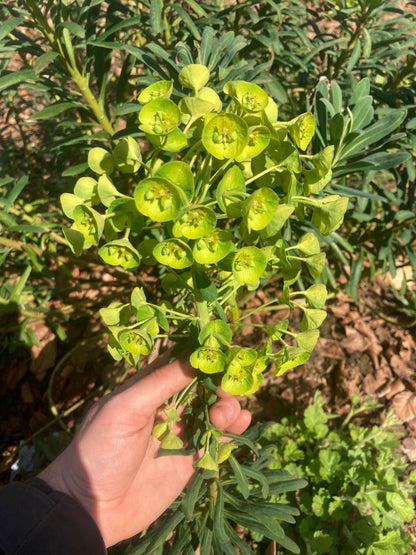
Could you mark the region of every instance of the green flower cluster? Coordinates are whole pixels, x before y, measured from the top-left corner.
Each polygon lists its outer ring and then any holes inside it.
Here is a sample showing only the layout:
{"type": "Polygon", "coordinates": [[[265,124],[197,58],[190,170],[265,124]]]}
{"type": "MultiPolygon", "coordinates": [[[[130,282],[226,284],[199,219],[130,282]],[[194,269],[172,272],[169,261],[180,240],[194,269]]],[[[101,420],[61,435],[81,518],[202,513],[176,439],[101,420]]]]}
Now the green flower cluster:
{"type": "Polygon", "coordinates": [[[61,195],[63,210],[74,224],[64,232],[75,254],[100,243],[98,252],[105,263],[133,272],[147,272],[146,267],[157,266],[163,295],[155,305],[147,302],[143,288],[135,287],[129,304],[115,303],[100,311],[110,331],[109,349],[114,358],[124,357],[136,366],[140,356],[150,354],[156,337],[167,336],[177,340],[199,336],[194,343],[191,363],[202,374],[219,374],[223,390],[240,395],[256,392],[262,381],[264,371],[272,361],[276,375],[307,361],[319,335],[318,329],[325,317],[326,287],[321,283],[314,283],[325,268],[325,254],[320,250],[319,234],[326,235],[340,227],[349,199],[322,192],[332,177],[333,147],[328,147],[313,156],[305,153],[314,134],[314,116],[310,113],[301,114],[289,122],[279,121],[277,104],[260,86],[244,81],[226,82],[221,95],[207,85],[210,75],[208,68],[198,63],[183,67],[178,76],[183,91],[176,90],[172,81],[156,81],[139,94],[138,129],[147,139],[151,149],[141,149],[132,135],[115,141],[111,151],[97,146],[89,152],[88,163],[92,175],[78,179],[73,194],[61,195]],[[241,315],[240,297],[242,292],[253,291],[279,277],[283,294],[254,310],[275,310],[279,305],[303,311],[300,331],[289,331],[287,319],[264,327],[265,340],[256,350],[239,345],[238,333],[253,310],[241,315]],[[309,213],[311,226],[320,233],[307,230],[297,236],[291,228],[294,221],[304,222],[309,213]],[[296,283],[302,284],[297,292],[289,289],[296,283]]]}

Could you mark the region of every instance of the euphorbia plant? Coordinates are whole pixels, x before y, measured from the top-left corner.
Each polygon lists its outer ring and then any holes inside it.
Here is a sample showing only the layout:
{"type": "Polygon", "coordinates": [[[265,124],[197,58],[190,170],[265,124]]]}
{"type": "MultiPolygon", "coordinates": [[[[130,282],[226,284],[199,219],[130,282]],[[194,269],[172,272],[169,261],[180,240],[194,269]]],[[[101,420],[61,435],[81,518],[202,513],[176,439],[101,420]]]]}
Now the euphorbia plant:
{"type": "Polygon", "coordinates": [[[116,360],[125,359],[138,368],[140,356],[152,352],[156,338],[167,337],[177,343],[174,353],[190,350],[190,363],[196,370],[195,380],[166,411],[167,419],[157,424],[154,431],[164,449],[178,449],[183,443],[173,434],[171,422],[178,419],[178,405],[187,405],[185,414],[192,414],[195,420],[188,450],[206,448],[196,466],[217,472],[219,464],[230,456],[235,444],[218,442],[219,432],[210,425],[206,408],[213,400],[218,385],[231,394],[246,395],[254,393],[262,383],[264,373],[271,365],[275,376],[304,363],[309,357],[319,337],[318,329],[325,317],[326,287],[317,281],[325,266],[325,255],[320,249],[319,234],[327,235],[340,226],[348,203],[347,198],[326,194],[322,191],[331,178],[332,146],[312,155],[306,153],[314,132],[314,116],[310,113],[301,114],[289,122],[278,121],[278,106],[259,85],[243,81],[230,81],[224,86],[221,98],[208,84],[209,68],[199,64],[184,66],[179,75],[180,91],[169,81],[155,82],[140,93],[139,128],[150,143],[141,149],[133,137],[127,136],[117,141],[112,150],[96,147],[91,149],[87,160],[92,174],[77,181],[73,194],[62,194],[63,211],[74,223],[65,233],[74,253],[100,244],[98,252],[105,263],[129,270],[137,276],[138,284],[132,291],[128,302],[116,301],[100,311],[109,331],[108,349],[116,360]],[[300,329],[291,329],[289,320],[263,321],[263,343],[256,348],[245,346],[241,341],[239,333],[252,314],[284,308],[302,311],[300,329]],[[282,293],[253,309],[245,310],[244,300],[260,288],[266,292],[270,283],[282,293]],[[158,294],[152,296],[140,284],[140,274],[151,272],[159,279],[158,294]]]}

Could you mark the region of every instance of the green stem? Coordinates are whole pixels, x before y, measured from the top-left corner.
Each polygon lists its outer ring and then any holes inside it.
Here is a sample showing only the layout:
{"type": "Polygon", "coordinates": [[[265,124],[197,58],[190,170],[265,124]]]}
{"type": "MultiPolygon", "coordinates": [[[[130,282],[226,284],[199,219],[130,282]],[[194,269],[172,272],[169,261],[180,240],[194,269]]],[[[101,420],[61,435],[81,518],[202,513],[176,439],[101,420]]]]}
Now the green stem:
{"type": "Polygon", "coordinates": [[[281,164],[277,164],[257,174],[251,178],[246,181],[246,185],[247,185],[255,181],[259,178],[272,172],[278,168],[280,167],[281,169],[282,165],[281,164]]]}
{"type": "Polygon", "coordinates": [[[193,285],[193,292],[195,308],[198,316],[200,329],[201,329],[210,322],[210,316],[207,302],[200,295],[196,281],[195,265],[192,265],[191,270],[193,285]]]}
{"type": "Polygon", "coordinates": [[[112,137],[115,133],[113,127],[105,113],[103,105],[96,100],[89,86],[88,78],[80,72],[76,66],[76,59],[71,55],[70,48],[66,52],[62,44],[56,37],[57,36],[55,28],[51,26],[46,18],[42,13],[36,2],[32,0],[28,0],[27,5],[32,14],[33,18],[39,25],[42,32],[55,52],[57,52],[65,66],[72,80],[76,84],[85,100],[94,114],[96,120],[105,131],[112,137]]]}

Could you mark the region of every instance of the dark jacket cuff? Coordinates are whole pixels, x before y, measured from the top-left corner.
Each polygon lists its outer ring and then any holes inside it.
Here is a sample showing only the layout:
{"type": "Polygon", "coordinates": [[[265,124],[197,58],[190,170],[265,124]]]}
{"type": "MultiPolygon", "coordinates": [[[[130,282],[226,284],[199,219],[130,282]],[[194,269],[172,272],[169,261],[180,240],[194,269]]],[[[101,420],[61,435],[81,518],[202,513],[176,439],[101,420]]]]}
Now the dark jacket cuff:
{"type": "Polygon", "coordinates": [[[45,482],[37,477],[24,483],[18,482],[13,482],[0,490],[0,554],[5,555],[17,554],[22,555],[102,555],[107,552],[99,530],[93,519],[80,503],[67,494],[54,490],[45,482]]]}

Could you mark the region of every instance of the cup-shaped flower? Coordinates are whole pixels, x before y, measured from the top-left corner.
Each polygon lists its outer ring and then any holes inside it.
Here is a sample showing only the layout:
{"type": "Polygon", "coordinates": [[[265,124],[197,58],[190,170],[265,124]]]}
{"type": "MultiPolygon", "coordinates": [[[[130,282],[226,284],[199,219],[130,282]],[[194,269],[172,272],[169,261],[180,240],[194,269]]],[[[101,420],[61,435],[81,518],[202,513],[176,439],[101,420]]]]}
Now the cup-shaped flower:
{"type": "Polygon", "coordinates": [[[183,68],[180,72],[178,77],[180,82],[184,87],[197,91],[206,85],[209,79],[210,75],[209,69],[205,65],[199,64],[189,64],[183,68]]]}
{"type": "Polygon", "coordinates": [[[145,355],[149,354],[153,346],[153,342],[149,334],[143,330],[139,329],[124,329],[118,333],[118,340],[120,344],[126,351],[135,355],[145,355]]]}
{"type": "Polygon", "coordinates": [[[216,214],[211,208],[203,206],[195,206],[193,207],[189,207],[182,210],[174,224],[172,231],[175,237],[185,237],[189,239],[198,239],[211,233],[215,229],[216,223],[216,214]]]}
{"type": "Polygon", "coordinates": [[[273,217],[279,204],[279,197],[271,188],[264,187],[254,191],[244,203],[243,208],[243,216],[247,224],[249,230],[255,230],[257,231],[265,228],[269,223],[273,217]]]}
{"type": "Polygon", "coordinates": [[[243,348],[234,344],[227,352],[227,364],[226,371],[229,375],[233,376],[239,374],[242,368],[252,371],[258,355],[256,350],[251,348],[243,348]]]}
{"type": "Polygon", "coordinates": [[[261,89],[258,85],[244,81],[230,81],[224,85],[223,91],[236,100],[245,112],[252,113],[260,112],[265,109],[268,104],[268,96],[266,92],[261,89]]]}
{"type": "Polygon", "coordinates": [[[74,223],[77,230],[81,232],[86,242],[93,244],[98,242],[104,230],[104,217],[93,209],[83,204],[75,206],[73,213],[74,223]]]}
{"type": "Polygon", "coordinates": [[[149,141],[153,146],[165,151],[170,152],[178,152],[182,150],[188,146],[188,141],[187,137],[181,129],[177,128],[171,132],[165,135],[159,134],[153,134],[146,132],[146,136],[149,141]]]}
{"type": "Polygon", "coordinates": [[[128,174],[137,172],[139,170],[141,161],[141,154],[139,146],[137,142],[133,137],[129,136],[120,140],[113,150],[113,156],[114,162],[118,170],[122,173],[128,174]]]}
{"type": "Polygon", "coordinates": [[[149,217],[155,221],[164,222],[175,219],[182,205],[182,201],[180,193],[174,185],[164,178],[156,177],[152,177],[142,180],[136,188],[134,194],[135,203],[138,211],[144,215],[149,217]]]}
{"type": "Polygon", "coordinates": [[[218,229],[217,229],[204,237],[196,241],[193,248],[193,256],[196,262],[200,264],[215,264],[227,256],[233,248],[232,235],[230,232],[218,229]]]}
{"type": "Polygon", "coordinates": [[[308,112],[295,118],[289,122],[289,132],[291,136],[297,147],[302,150],[306,150],[315,132],[315,118],[312,113],[308,112]]]}
{"type": "Polygon", "coordinates": [[[174,269],[183,269],[192,265],[193,261],[192,252],[188,245],[178,239],[168,239],[156,245],[153,250],[153,255],[156,259],[159,262],[174,269]]]}
{"type": "Polygon", "coordinates": [[[169,181],[177,187],[183,190],[188,200],[192,199],[194,192],[194,177],[191,169],[184,161],[172,161],[166,163],[159,167],[155,173],[155,177],[161,177],[169,181]]]}
{"type": "Polygon", "coordinates": [[[271,136],[270,132],[266,126],[258,126],[249,128],[249,134],[248,141],[246,145],[242,151],[236,158],[237,161],[241,162],[245,160],[250,160],[258,155],[266,149],[270,142],[271,136]]]}
{"type": "Polygon", "coordinates": [[[242,151],[248,142],[249,134],[248,126],[244,120],[236,115],[228,113],[224,113],[214,116],[207,120],[203,130],[201,139],[205,149],[217,159],[231,159],[237,157],[242,151]]]}
{"type": "Polygon", "coordinates": [[[107,243],[99,249],[99,254],[104,261],[105,262],[113,266],[120,266],[126,269],[132,269],[136,268],[140,265],[141,257],[139,253],[126,238],[115,240],[107,243]]]}
{"type": "Polygon", "coordinates": [[[112,154],[106,150],[100,147],[94,147],[89,151],[88,156],[88,165],[92,171],[100,175],[103,174],[111,174],[114,169],[114,162],[112,154]]]}
{"type": "Polygon", "coordinates": [[[139,119],[142,125],[140,127],[144,132],[153,135],[167,135],[176,129],[180,123],[181,117],[179,108],[173,101],[167,98],[157,98],[144,105],[139,114],[139,119]]]}
{"type": "Polygon", "coordinates": [[[161,80],[150,85],[143,90],[140,94],[138,98],[139,103],[144,105],[152,101],[159,98],[169,98],[172,92],[173,88],[173,81],[161,80]]]}
{"type": "Polygon", "coordinates": [[[253,389],[254,384],[254,380],[252,372],[243,368],[241,368],[238,374],[231,375],[227,372],[223,377],[221,383],[221,387],[224,391],[232,394],[241,396],[246,394],[253,389]]]}
{"type": "Polygon", "coordinates": [[[254,282],[260,278],[267,265],[267,259],[264,253],[259,248],[252,246],[244,247],[238,251],[234,257],[232,264],[232,272],[235,278],[240,285],[254,282]]]}
{"type": "Polygon", "coordinates": [[[225,354],[220,350],[216,348],[203,346],[196,349],[190,356],[190,363],[193,368],[198,369],[205,373],[210,374],[219,373],[224,371],[226,360],[225,354]]]}

